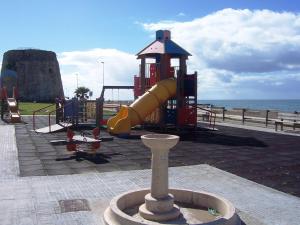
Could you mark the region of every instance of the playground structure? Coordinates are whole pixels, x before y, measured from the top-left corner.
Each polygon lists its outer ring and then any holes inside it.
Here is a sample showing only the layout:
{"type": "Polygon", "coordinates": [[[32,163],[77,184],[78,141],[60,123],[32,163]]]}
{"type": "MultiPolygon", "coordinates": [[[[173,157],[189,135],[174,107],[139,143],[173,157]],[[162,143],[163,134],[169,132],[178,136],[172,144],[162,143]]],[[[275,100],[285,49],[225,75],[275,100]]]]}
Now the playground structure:
{"type": "Polygon", "coordinates": [[[13,87],[12,96],[13,97],[8,97],[8,95],[6,87],[2,87],[1,90],[1,119],[10,123],[20,123],[21,121],[21,116],[18,107],[18,93],[17,88],[13,87]]]}
{"type": "Polygon", "coordinates": [[[134,86],[119,86],[113,85],[115,86],[103,86],[102,91],[100,97],[96,99],[97,104],[96,105],[96,124],[101,126],[102,125],[106,125],[108,120],[111,116],[112,115],[105,115],[104,110],[105,108],[107,111],[114,112],[118,112],[120,109],[120,105],[112,104],[104,104],[105,101],[104,96],[106,90],[119,90],[127,90],[134,89],[134,86]]]}
{"type": "MultiPolygon", "coordinates": [[[[81,99],[75,98],[69,99],[64,99],[56,98],[55,103],[39,109],[33,112],[32,118],[33,122],[33,131],[40,133],[48,133],[60,131],[70,127],[76,127],[74,128],[85,127],[92,127],[90,128],[100,127],[106,124],[107,119],[111,116],[116,114],[119,111],[120,105],[116,104],[104,104],[103,99],[105,98],[98,98],[95,100],[81,99]],[[48,125],[41,128],[37,128],[36,121],[36,115],[41,112],[47,113],[48,119],[48,125]],[[56,107],[53,111],[49,109],[54,106],[56,107]],[[55,121],[53,120],[55,115],[55,121]]],[[[125,89],[132,88],[129,86],[104,86],[103,90],[108,89],[125,89]]],[[[104,91],[101,92],[104,94],[104,91]]]]}
{"type": "Polygon", "coordinates": [[[33,131],[40,133],[49,133],[59,131],[67,128],[72,126],[76,127],[83,126],[89,126],[96,127],[96,113],[97,101],[93,100],[82,99],[78,100],[77,98],[73,98],[69,100],[65,99],[61,99],[57,98],[54,104],[49,105],[33,112],[33,131]],[[36,114],[39,112],[47,112],[48,116],[48,126],[42,128],[36,129],[36,114]],[[48,110],[51,106],[55,105],[55,109],[51,111],[48,110]],[[51,118],[55,115],[55,122],[54,124],[51,118]]]}
{"type": "MultiPolygon", "coordinates": [[[[108,120],[107,124],[109,132],[117,134],[123,134],[129,133],[131,127],[138,125],[143,123],[143,118],[146,118],[149,114],[149,112],[154,112],[159,106],[165,102],[171,97],[175,96],[176,92],[176,80],[171,78],[160,81],[144,94],[140,99],[135,101],[134,103],[129,106],[122,106],[118,114],[114,117],[108,120]]],[[[154,120],[157,120],[157,112],[151,117],[155,117],[154,120]]]]}
{"type": "Polygon", "coordinates": [[[134,86],[103,86],[100,97],[93,101],[84,99],[80,100],[76,98],[69,100],[56,100],[56,109],[48,113],[49,119],[49,125],[41,129],[36,129],[35,124],[35,115],[38,111],[47,110],[47,106],[33,113],[33,129],[37,132],[48,133],[64,129],[71,126],[78,126],[88,124],[98,127],[106,124],[108,131],[112,134],[129,134],[133,126],[140,125],[146,127],[157,128],[162,130],[170,128],[178,130],[197,128],[197,73],[187,74],[187,68],[186,61],[191,54],[172,41],[170,31],[166,30],[160,30],[156,32],[156,40],[151,43],[137,54],[137,58],[141,60],[140,69],[139,74],[134,76],[134,86]],[[109,105],[105,104],[104,94],[107,89],[115,90],[126,89],[132,89],[134,93],[134,102],[129,106],[109,105]],[[51,115],[56,115],[56,123],[51,126],[51,115]],[[105,115],[108,111],[109,119],[105,115]]]}
{"type": "Polygon", "coordinates": [[[156,32],[156,40],[151,43],[137,54],[137,58],[141,60],[139,75],[134,77],[134,95],[135,101],[129,106],[122,106],[119,112],[116,116],[109,119],[107,123],[108,131],[113,134],[129,134],[132,127],[139,124],[158,127],[161,129],[171,127],[179,130],[187,128],[195,129],[197,126],[197,73],[191,74],[187,74],[187,70],[186,61],[191,54],[172,41],[170,31],[166,30],[160,30],[156,32]],[[172,65],[177,59],[178,65],[172,65]]]}

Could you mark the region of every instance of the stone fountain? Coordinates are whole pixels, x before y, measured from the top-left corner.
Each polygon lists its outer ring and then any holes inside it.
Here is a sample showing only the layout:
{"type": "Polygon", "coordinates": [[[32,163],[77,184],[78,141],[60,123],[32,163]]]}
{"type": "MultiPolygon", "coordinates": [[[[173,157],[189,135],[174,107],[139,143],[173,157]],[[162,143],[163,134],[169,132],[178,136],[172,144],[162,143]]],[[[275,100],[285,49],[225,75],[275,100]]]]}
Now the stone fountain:
{"type": "Polygon", "coordinates": [[[227,200],[214,194],[205,192],[197,192],[189,190],[177,189],[169,189],[168,184],[168,156],[169,150],[177,144],[179,140],[179,136],[164,134],[149,134],[141,137],[142,141],[147,147],[151,149],[152,155],[152,165],[151,163],[152,172],[151,189],[142,189],[121,194],[111,200],[110,205],[104,213],[104,222],[108,225],[140,225],[177,224],[191,224],[195,225],[199,224],[212,225],[240,225],[241,222],[235,211],[234,206],[227,200]]]}

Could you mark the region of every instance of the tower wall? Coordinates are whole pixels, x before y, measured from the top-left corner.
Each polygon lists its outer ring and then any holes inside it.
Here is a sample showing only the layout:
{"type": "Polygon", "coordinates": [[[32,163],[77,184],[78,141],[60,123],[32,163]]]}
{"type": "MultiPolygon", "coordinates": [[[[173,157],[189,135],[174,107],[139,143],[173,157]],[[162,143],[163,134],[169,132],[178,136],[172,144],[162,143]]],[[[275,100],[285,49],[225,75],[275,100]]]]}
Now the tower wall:
{"type": "Polygon", "coordinates": [[[12,87],[17,85],[19,94],[19,100],[24,101],[53,102],[56,97],[63,97],[64,95],[59,66],[55,53],[51,51],[37,50],[29,49],[27,50],[11,50],[4,53],[1,72],[1,86],[7,87],[8,95],[12,96],[12,87]]]}

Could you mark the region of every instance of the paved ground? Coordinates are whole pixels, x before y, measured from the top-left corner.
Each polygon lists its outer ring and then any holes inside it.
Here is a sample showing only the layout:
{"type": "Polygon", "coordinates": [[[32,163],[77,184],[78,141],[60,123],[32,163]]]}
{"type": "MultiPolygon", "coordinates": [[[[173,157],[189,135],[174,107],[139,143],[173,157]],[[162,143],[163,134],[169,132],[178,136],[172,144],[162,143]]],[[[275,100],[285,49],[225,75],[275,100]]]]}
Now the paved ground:
{"type": "MultiPolygon", "coordinates": [[[[256,182],[296,196],[300,197],[300,153],[299,149],[300,137],[263,132],[222,126],[218,126],[219,131],[200,131],[195,135],[182,135],[180,143],[174,149],[170,154],[170,166],[174,167],[190,165],[207,164],[256,182]]],[[[91,172],[100,172],[141,169],[146,169],[150,168],[150,151],[144,147],[139,139],[133,136],[132,139],[116,138],[111,142],[103,142],[97,158],[89,157],[79,162],[73,159],[64,146],[51,146],[48,141],[56,139],[66,139],[65,132],[53,134],[37,134],[32,131],[31,118],[25,117],[28,125],[16,125],[16,133],[21,176],[77,174],[91,172]]],[[[46,117],[40,117],[38,121],[39,128],[47,123],[46,117]]],[[[102,135],[107,135],[104,131],[102,135]]]]}
{"type": "MultiPolygon", "coordinates": [[[[131,190],[150,187],[150,170],[121,171],[52,176],[19,177],[18,155],[15,139],[14,126],[0,126],[0,141],[1,145],[0,158],[0,225],[7,225],[83,225],[103,225],[102,216],[111,199],[118,194],[131,190]]],[[[222,196],[231,201],[235,206],[239,215],[246,225],[300,225],[299,213],[300,209],[300,199],[266,187],[220,170],[207,165],[195,165],[197,166],[174,167],[170,169],[170,187],[208,191],[222,196]]]]}

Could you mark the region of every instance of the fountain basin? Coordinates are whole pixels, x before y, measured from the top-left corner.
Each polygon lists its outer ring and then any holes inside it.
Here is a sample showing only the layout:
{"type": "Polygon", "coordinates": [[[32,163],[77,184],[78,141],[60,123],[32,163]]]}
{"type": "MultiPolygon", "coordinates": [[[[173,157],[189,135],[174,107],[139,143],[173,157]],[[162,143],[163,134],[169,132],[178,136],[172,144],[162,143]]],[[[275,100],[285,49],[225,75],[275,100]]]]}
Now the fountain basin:
{"type": "Polygon", "coordinates": [[[167,149],[167,150],[173,147],[178,143],[179,139],[179,137],[175,135],[163,134],[147,134],[149,135],[145,135],[141,136],[141,141],[142,139],[143,144],[151,149],[155,149],[159,150],[163,149],[167,149]]]}
{"type": "Polygon", "coordinates": [[[179,189],[170,189],[169,193],[173,195],[175,204],[180,207],[181,215],[176,219],[163,222],[156,222],[147,220],[139,215],[139,207],[145,203],[145,196],[151,191],[148,189],[140,189],[142,190],[133,191],[122,194],[112,199],[109,206],[104,213],[104,222],[108,225],[140,225],[177,224],[191,224],[196,225],[200,224],[205,225],[218,225],[222,224],[227,225],[240,225],[241,223],[239,218],[236,213],[234,206],[227,200],[214,194],[206,192],[197,192],[189,190],[179,189]],[[216,212],[213,215],[210,211],[216,212]]]}

